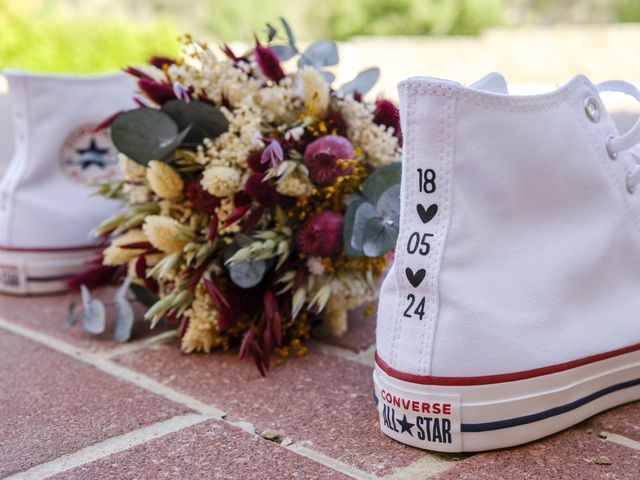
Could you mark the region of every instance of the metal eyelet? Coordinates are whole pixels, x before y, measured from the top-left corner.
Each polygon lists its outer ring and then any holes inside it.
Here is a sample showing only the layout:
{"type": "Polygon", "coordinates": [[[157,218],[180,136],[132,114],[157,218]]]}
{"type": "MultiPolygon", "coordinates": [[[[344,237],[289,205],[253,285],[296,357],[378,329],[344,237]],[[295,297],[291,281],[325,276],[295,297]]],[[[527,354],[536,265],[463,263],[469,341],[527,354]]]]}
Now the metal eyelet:
{"type": "Polygon", "coordinates": [[[584,106],[585,112],[588,118],[594,123],[598,122],[600,118],[600,108],[599,104],[596,99],[592,96],[587,96],[584,101],[584,106]]]}
{"type": "Polygon", "coordinates": [[[626,179],[626,188],[629,194],[633,194],[635,191],[635,186],[630,182],[630,178],[628,176],[626,179]]]}
{"type": "Polygon", "coordinates": [[[611,141],[614,137],[615,136],[611,134],[607,137],[606,148],[607,152],[611,160],[616,160],[618,156],[618,153],[612,150],[611,145],[611,141]]]}

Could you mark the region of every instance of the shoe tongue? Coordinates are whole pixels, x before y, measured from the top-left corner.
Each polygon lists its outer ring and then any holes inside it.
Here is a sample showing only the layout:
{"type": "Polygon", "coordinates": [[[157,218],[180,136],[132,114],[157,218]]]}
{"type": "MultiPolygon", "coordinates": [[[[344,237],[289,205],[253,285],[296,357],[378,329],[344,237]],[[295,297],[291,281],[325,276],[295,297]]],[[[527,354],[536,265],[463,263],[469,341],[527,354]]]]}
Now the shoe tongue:
{"type": "Polygon", "coordinates": [[[496,72],[492,72],[474,83],[470,85],[470,88],[495,93],[508,94],[508,90],[506,81],[504,77],[500,74],[496,72]]]}

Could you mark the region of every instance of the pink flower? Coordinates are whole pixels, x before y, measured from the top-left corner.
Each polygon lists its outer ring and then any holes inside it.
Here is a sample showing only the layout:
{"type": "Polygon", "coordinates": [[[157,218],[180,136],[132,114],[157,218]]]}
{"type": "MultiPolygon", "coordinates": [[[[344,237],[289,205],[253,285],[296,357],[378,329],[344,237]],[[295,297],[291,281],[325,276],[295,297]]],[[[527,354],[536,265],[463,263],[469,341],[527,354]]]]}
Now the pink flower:
{"type": "Polygon", "coordinates": [[[260,69],[264,76],[275,82],[278,82],[285,77],[284,71],[283,71],[278,58],[269,47],[262,46],[259,42],[256,41],[256,45],[254,49],[254,53],[256,61],[260,69]]]}
{"type": "Polygon", "coordinates": [[[265,174],[260,172],[255,172],[249,176],[246,182],[244,190],[249,195],[263,207],[272,208],[276,206],[280,199],[280,196],[272,184],[268,181],[264,181],[265,174]]]}
{"type": "Polygon", "coordinates": [[[304,163],[309,170],[310,177],[315,184],[322,186],[327,186],[332,185],[339,176],[350,172],[337,162],[341,159],[345,160],[353,158],[354,154],[354,147],[347,138],[336,135],[328,135],[319,138],[311,143],[307,146],[304,154],[304,163]]]}
{"type": "Polygon", "coordinates": [[[298,235],[297,239],[298,247],[304,252],[311,255],[322,256],[329,256],[334,255],[342,251],[343,245],[342,238],[343,222],[343,218],[342,214],[331,211],[326,211],[315,215],[307,220],[303,225],[298,235]]]}
{"type": "Polygon", "coordinates": [[[387,127],[392,127],[394,130],[394,135],[399,139],[400,145],[402,141],[399,112],[397,107],[390,101],[385,99],[378,99],[376,102],[376,108],[374,115],[373,122],[379,125],[383,125],[387,127]]]}
{"type": "Polygon", "coordinates": [[[269,144],[264,150],[261,156],[261,164],[269,164],[270,167],[275,167],[282,161],[284,157],[284,153],[282,148],[280,144],[277,140],[272,140],[269,144]]]}

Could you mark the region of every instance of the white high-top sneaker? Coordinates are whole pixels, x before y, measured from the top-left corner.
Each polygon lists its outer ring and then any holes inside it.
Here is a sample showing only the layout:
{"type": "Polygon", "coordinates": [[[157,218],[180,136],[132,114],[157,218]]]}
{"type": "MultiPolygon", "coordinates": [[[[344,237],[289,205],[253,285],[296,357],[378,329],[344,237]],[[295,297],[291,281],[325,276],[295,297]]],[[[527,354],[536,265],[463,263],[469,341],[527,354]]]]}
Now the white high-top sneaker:
{"type": "Polygon", "coordinates": [[[90,238],[90,232],[100,221],[117,210],[117,203],[92,194],[96,183],[117,178],[118,172],[116,153],[107,130],[92,131],[100,122],[117,111],[133,107],[134,85],[125,73],[90,77],[37,75],[10,70],[4,72],[9,82],[9,94],[13,108],[15,135],[15,153],[5,174],[0,182],[0,292],[23,294],[62,291],[68,278],[83,268],[82,262],[97,250],[96,240],[90,238]]]}
{"type": "Polygon", "coordinates": [[[582,75],[550,93],[528,96],[508,96],[504,80],[497,73],[470,87],[439,79],[412,78],[399,84],[404,147],[400,226],[395,262],[383,284],[378,310],[377,349],[374,379],[382,432],[399,441],[420,448],[447,452],[476,451],[512,446],[557,432],[613,406],[640,398],[640,191],[634,193],[640,174],[634,158],[640,138],[640,121],[622,136],[603,106],[599,91],[617,90],[640,99],[640,92],[629,83],[614,81],[595,86],[582,75]]]}

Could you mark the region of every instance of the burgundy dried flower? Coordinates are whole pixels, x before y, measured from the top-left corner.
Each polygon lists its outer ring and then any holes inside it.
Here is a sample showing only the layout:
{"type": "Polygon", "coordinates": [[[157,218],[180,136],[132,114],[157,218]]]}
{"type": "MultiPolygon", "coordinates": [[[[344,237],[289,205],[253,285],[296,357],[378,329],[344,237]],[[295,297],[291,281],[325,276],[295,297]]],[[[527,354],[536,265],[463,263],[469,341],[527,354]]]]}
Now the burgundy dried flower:
{"type": "Polygon", "coordinates": [[[343,166],[338,163],[340,159],[344,160],[353,158],[354,152],[354,147],[347,138],[336,135],[329,135],[319,138],[311,143],[307,146],[304,155],[304,163],[309,170],[310,177],[315,184],[322,186],[327,186],[332,185],[339,176],[350,173],[343,166]]]}
{"type": "Polygon", "coordinates": [[[240,59],[241,61],[241,57],[237,57],[229,45],[225,43],[220,47],[225,56],[229,59],[233,61],[234,63],[239,61],[240,59]]]}
{"type": "Polygon", "coordinates": [[[373,122],[379,125],[383,125],[387,127],[392,127],[394,130],[394,135],[398,138],[401,143],[402,137],[400,123],[400,118],[398,108],[391,101],[384,99],[378,99],[376,102],[376,108],[374,114],[373,122]]]}
{"type": "Polygon", "coordinates": [[[168,101],[176,99],[176,96],[172,85],[158,82],[152,79],[143,77],[138,82],[138,86],[147,97],[159,105],[162,105],[168,101]]]}
{"type": "Polygon", "coordinates": [[[275,207],[280,199],[280,196],[273,185],[268,181],[263,181],[265,177],[265,174],[260,172],[255,172],[249,176],[246,182],[244,190],[256,201],[262,206],[267,208],[271,208],[275,207]]]}
{"type": "Polygon", "coordinates": [[[326,211],[315,215],[307,220],[303,225],[297,237],[297,242],[300,249],[304,252],[312,255],[321,256],[329,256],[337,254],[342,250],[343,244],[342,240],[343,218],[342,214],[331,211],[326,211]]]}
{"type": "Polygon", "coordinates": [[[278,58],[269,47],[263,46],[257,41],[254,49],[254,53],[257,64],[264,76],[275,82],[278,82],[285,77],[284,71],[283,71],[278,58]]]}
{"type": "Polygon", "coordinates": [[[268,164],[271,168],[275,167],[282,161],[284,157],[284,153],[282,148],[279,142],[274,139],[269,144],[263,151],[261,157],[261,164],[268,164]]]}
{"type": "Polygon", "coordinates": [[[221,199],[212,195],[205,190],[202,186],[199,178],[190,181],[186,185],[184,193],[185,197],[190,201],[194,209],[202,213],[213,214],[216,208],[220,206],[221,199]]]}
{"type": "Polygon", "coordinates": [[[73,290],[80,290],[80,286],[84,285],[91,290],[105,285],[116,284],[119,278],[121,278],[127,272],[120,266],[112,266],[96,265],[69,278],[66,283],[69,288],[73,290]]]}
{"type": "Polygon", "coordinates": [[[135,77],[140,79],[144,78],[147,79],[152,80],[151,77],[139,69],[131,66],[127,66],[129,67],[123,68],[124,72],[135,77]]]}
{"type": "Polygon", "coordinates": [[[110,126],[120,114],[124,113],[124,110],[119,110],[106,118],[100,122],[97,126],[93,128],[92,133],[96,133],[102,130],[110,127],[110,126]]]}
{"type": "Polygon", "coordinates": [[[247,163],[252,170],[259,172],[264,172],[268,169],[269,165],[261,163],[262,152],[258,151],[255,151],[250,153],[247,157],[247,163]]]}
{"type": "Polygon", "coordinates": [[[149,61],[150,64],[159,69],[161,69],[166,65],[168,66],[176,63],[175,59],[169,57],[161,56],[152,56],[149,61]]]}
{"type": "Polygon", "coordinates": [[[328,111],[325,121],[327,124],[328,130],[338,135],[346,136],[347,125],[341,112],[336,110],[331,110],[328,111]]]}

